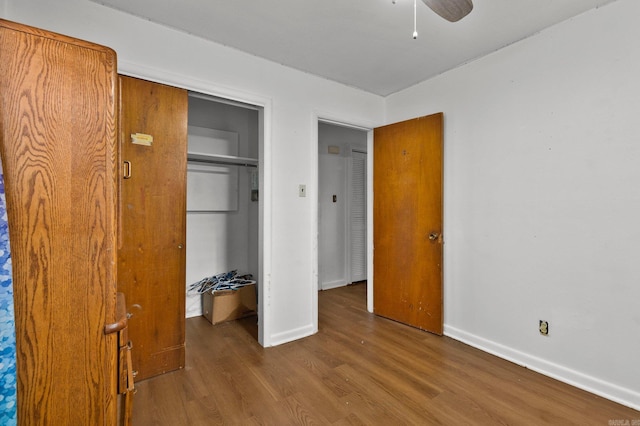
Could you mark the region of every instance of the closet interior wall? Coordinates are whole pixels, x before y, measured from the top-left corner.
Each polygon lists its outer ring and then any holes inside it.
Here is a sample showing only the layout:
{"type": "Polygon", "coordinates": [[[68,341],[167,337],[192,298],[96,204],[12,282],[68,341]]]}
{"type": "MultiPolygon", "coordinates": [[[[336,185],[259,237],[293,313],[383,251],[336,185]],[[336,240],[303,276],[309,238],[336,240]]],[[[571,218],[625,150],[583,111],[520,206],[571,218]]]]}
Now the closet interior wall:
{"type": "MultiPolygon", "coordinates": [[[[251,200],[251,183],[252,173],[257,173],[257,167],[241,166],[213,166],[220,168],[237,168],[238,183],[237,190],[237,209],[222,211],[191,211],[187,208],[187,232],[186,277],[187,288],[192,284],[206,277],[236,269],[241,274],[251,274],[256,281],[258,276],[258,222],[259,218],[258,201],[251,200]]],[[[189,95],[188,125],[190,129],[194,127],[237,133],[238,149],[237,156],[257,159],[259,155],[259,118],[257,109],[227,104],[222,101],[189,95]]],[[[186,318],[202,315],[200,295],[188,291],[186,301],[186,318]]],[[[186,197],[216,197],[217,188],[206,188],[199,194],[188,193],[186,197]]],[[[189,168],[197,164],[190,161],[189,168]]],[[[187,174],[188,181],[191,172],[187,174]]]]}

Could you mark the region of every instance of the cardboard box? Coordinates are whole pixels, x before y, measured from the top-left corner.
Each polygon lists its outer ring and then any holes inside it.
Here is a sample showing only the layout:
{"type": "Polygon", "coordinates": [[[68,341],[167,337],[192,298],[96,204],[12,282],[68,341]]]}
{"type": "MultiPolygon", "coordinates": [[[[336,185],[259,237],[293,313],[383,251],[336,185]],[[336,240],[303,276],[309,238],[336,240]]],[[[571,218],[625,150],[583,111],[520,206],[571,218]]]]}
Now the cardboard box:
{"type": "Polygon", "coordinates": [[[249,316],[257,314],[256,284],[248,284],[236,290],[225,290],[203,293],[202,296],[202,311],[207,320],[213,324],[219,323],[249,316]]]}

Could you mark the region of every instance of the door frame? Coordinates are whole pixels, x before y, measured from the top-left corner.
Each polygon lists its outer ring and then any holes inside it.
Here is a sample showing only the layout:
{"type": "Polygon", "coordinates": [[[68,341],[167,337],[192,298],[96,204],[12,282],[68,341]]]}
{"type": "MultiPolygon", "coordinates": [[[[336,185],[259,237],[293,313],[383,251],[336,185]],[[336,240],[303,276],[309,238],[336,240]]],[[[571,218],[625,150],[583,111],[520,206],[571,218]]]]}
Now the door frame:
{"type": "Polygon", "coordinates": [[[118,73],[124,75],[138,78],[212,96],[221,99],[253,106],[258,109],[259,131],[259,179],[260,195],[259,199],[258,274],[257,280],[258,292],[258,342],[264,347],[272,346],[271,337],[271,307],[267,302],[270,296],[266,294],[270,286],[272,255],[270,248],[272,244],[271,194],[272,190],[271,172],[272,166],[271,154],[272,150],[271,130],[272,124],[272,102],[270,98],[258,96],[216,85],[210,82],[201,80],[185,75],[176,74],[126,61],[120,59],[118,73]]]}
{"type": "MultiPolygon", "coordinates": [[[[319,191],[319,176],[318,127],[320,122],[360,130],[367,132],[367,259],[367,310],[373,313],[373,130],[376,126],[376,123],[354,119],[349,119],[329,113],[314,111],[312,119],[312,140],[315,148],[312,152],[312,178],[311,187],[316,195],[319,191]]],[[[314,333],[318,331],[319,253],[318,247],[319,223],[318,217],[319,203],[317,197],[311,197],[311,208],[312,216],[311,221],[313,233],[312,242],[312,313],[314,333]]]]}

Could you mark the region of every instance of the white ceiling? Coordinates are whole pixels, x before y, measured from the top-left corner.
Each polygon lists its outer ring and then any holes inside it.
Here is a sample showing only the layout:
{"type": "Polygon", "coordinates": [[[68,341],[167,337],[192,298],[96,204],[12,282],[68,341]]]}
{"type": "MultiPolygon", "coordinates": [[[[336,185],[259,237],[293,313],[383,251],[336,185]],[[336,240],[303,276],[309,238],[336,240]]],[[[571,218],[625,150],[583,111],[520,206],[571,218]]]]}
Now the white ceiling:
{"type": "Polygon", "coordinates": [[[104,0],[91,0],[96,2],[300,70],[383,96],[396,92],[527,37],[543,29],[614,0],[474,0],[474,9],[468,16],[455,23],[450,23],[434,13],[420,0],[417,5],[418,38],[413,40],[413,0],[400,0],[394,5],[390,0],[104,0]]]}

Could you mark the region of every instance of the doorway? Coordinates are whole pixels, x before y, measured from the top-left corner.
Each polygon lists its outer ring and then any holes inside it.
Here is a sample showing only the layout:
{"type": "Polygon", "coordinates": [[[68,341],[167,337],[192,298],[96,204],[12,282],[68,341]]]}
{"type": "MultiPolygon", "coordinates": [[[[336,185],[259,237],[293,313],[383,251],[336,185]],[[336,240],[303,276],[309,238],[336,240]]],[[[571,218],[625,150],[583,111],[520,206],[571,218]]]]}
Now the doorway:
{"type": "Polygon", "coordinates": [[[367,280],[367,151],[368,131],[361,128],[355,128],[344,125],[319,121],[318,126],[318,290],[324,290],[344,286],[354,282],[367,280]]]}

